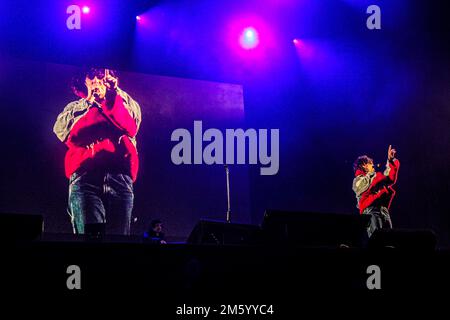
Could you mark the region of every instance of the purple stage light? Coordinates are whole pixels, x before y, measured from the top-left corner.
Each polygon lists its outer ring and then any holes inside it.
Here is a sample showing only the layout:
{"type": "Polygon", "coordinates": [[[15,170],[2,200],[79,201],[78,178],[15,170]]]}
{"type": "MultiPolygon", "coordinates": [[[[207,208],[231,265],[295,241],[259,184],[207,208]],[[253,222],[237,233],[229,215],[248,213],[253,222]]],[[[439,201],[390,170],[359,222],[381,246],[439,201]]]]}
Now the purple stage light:
{"type": "Polygon", "coordinates": [[[299,39],[296,38],[294,39],[293,40],[294,45],[298,45],[300,43],[299,39]]]}
{"type": "Polygon", "coordinates": [[[136,16],[136,20],[139,21],[141,20],[141,18],[138,14],[138,16],[136,16]]]}
{"type": "Polygon", "coordinates": [[[255,37],[255,33],[253,29],[248,29],[245,33],[245,37],[250,40],[251,40],[255,37]]]}
{"type": "Polygon", "coordinates": [[[84,14],[88,14],[90,12],[90,8],[88,6],[84,6],[82,7],[82,11],[84,14]]]}
{"type": "Polygon", "coordinates": [[[258,32],[252,27],[248,27],[243,30],[243,31],[240,37],[240,43],[243,48],[249,50],[247,49],[252,49],[259,45],[259,39],[258,32]]]}
{"type": "Polygon", "coordinates": [[[259,16],[251,14],[244,14],[246,15],[232,17],[226,29],[227,31],[226,36],[228,45],[232,53],[252,65],[257,65],[263,67],[268,66],[270,61],[269,57],[275,57],[279,52],[279,48],[277,39],[274,34],[272,26],[259,16]]]}

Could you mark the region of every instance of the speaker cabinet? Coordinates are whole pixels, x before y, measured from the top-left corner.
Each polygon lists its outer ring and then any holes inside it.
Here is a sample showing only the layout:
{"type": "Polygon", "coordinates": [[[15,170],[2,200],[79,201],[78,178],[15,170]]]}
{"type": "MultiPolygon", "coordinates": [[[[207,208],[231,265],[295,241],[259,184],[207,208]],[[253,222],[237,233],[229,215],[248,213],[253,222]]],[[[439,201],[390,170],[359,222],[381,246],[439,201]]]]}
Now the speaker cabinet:
{"type": "Polygon", "coordinates": [[[187,243],[192,244],[230,245],[253,245],[259,243],[260,227],[255,225],[241,224],[230,223],[208,220],[200,220],[196,225],[188,238],[187,243]]]}
{"type": "Polygon", "coordinates": [[[7,242],[10,241],[29,241],[37,239],[42,233],[44,225],[43,218],[41,215],[15,214],[0,214],[0,224],[2,228],[0,235],[0,239],[7,242]]]}
{"type": "Polygon", "coordinates": [[[402,229],[380,229],[375,231],[369,240],[368,247],[372,249],[388,248],[392,248],[405,250],[424,251],[431,251],[435,250],[437,243],[437,239],[435,234],[432,230],[402,229]]]}
{"type": "Polygon", "coordinates": [[[265,243],[297,245],[308,247],[336,247],[344,245],[351,247],[361,247],[366,243],[367,239],[366,227],[368,222],[368,217],[359,215],[336,214],[330,213],[300,212],[279,211],[275,210],[269,210],[265,212],[262,224],[262,232],[265,243]]]}

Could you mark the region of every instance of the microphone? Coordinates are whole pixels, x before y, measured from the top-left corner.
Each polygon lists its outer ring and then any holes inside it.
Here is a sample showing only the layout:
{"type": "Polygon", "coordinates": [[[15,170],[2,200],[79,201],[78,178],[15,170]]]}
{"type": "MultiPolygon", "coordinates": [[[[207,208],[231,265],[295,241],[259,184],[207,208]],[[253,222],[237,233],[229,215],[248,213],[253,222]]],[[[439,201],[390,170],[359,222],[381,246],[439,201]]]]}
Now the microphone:
{"type": "Polygon", "coordinates": [[[99,111],[103,111],[103,109],[100,103],[99,103],[94,99],[92,102],[92,106],[94,107],[98,107],[97,108],[101,110],[99,111]]]}

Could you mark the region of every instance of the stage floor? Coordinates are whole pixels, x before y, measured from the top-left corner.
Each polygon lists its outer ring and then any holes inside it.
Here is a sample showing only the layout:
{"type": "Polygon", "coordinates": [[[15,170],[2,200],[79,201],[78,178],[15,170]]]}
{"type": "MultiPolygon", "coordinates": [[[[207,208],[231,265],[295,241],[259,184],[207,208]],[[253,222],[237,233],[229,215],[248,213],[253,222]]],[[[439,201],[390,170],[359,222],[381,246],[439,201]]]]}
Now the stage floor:
{"type": "Polygon", "coordinates": [[[118,238],[101,241],[87,241],[66,235],[66,237],[44,237],[38,241],[22,243],[2,243],[2,291],[64,297],[81,296],[88,297],[107,296],[145,297],[151,300],[168,296],[173,303],[197,301],[202,303],[279,304],[305,293],[309,296],[359,298],[381,299],[402,294],[421,296],[446,291],[450,284],[450,251],[419,251],[388,248],[377,250],[350,248],[308,248],[275,245],[241,246],[172,244],[160,245],[144,243],[138,238],[118,238]],[[67,282],[74,273],[72,265],[79,269],[79,282],[81,289],[70,289],[67,282]]]}

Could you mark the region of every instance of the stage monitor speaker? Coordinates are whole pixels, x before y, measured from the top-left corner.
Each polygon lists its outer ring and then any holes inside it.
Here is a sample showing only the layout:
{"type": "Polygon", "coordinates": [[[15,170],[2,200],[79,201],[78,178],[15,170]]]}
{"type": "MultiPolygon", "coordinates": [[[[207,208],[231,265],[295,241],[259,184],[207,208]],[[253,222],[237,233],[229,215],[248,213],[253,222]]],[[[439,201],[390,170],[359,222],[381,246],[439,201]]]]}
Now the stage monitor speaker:
{"type": "Polygon", "coordinates": [[[0,232],[0,237],[1,241],[29,241],[37,239],[42,233],[44,225],[43,218],[41,215],[15,214],[0,214],[0,224],[2,229],[0,232]]]}
{"type": "Polygon", "coordinates": [[[271,210],[267,210],[264,215],[262,226],[262,234],[264,241],[269,244],[283,244],[310,247],[338,247],[344,245],[350,247],[360,247],[364,246],[367,240],[367,233],[366,229],[368,222],[368,217],[359,215],[325,213],[307,212],[295,212],[271,210]]]}
{"type": "Polygon", "coordinates": [[[380,229],[375,231],[369,240],[368,247],[372,249],[387,248],[392,248],[405,250],[424,251],[434,251],[437,244],[437,239],[435,234],[432,230],[400,229],[380,229]]]}
{"type": "Polygon", "coordinates": [[[255,225],[241,224],[223,222],[201,219],[196,225],[188,238],[187,243],[192,244],[202,244],[225,245],[254,245],[259,242],[260,227],[255,225]]]}

